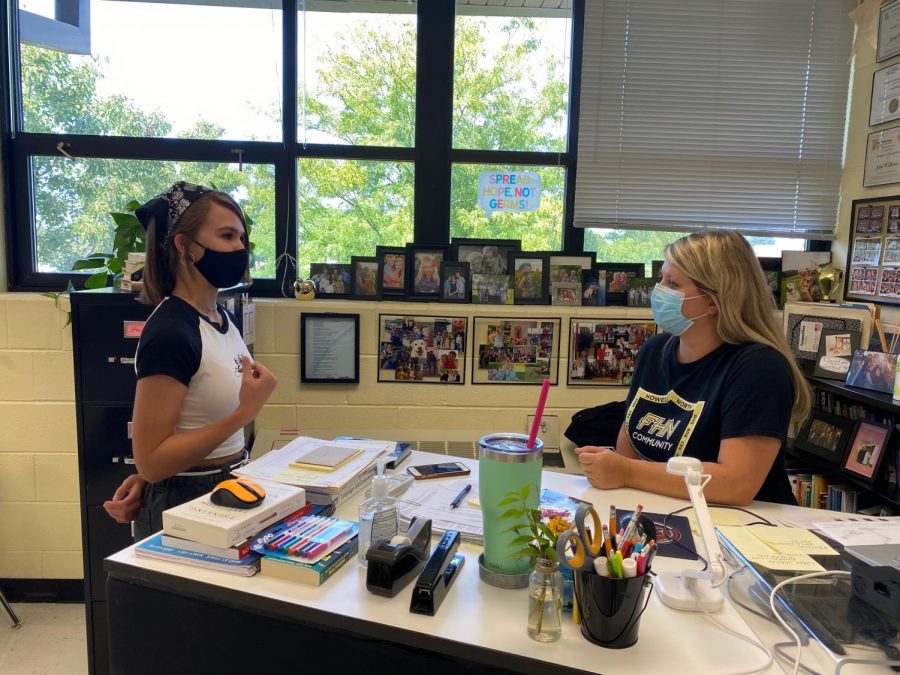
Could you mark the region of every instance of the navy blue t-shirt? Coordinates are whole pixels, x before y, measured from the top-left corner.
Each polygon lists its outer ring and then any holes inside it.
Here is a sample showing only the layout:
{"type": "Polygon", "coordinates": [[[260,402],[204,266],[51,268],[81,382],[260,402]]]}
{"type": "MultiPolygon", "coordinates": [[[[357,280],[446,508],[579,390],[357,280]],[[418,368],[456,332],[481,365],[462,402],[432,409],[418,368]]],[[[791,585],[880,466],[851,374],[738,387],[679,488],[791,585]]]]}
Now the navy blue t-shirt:
{"type": "Polygon", "coordinates": [[[651,338],[640,350],[627,402],[625,425],[630,443],[639,456],[652,461],[664,462],[673,456],[686,455],[705,461],[718,461],[720,442],[724,439],[751,436],[765,436],[778,439],[783,445],[755,499],[786,504],[796,504],[784,467],[784,441],[789,423],[794,394],[793,380],[787,360],[776,349],[755,343],[738,345],[724,344],[695,362],[678,363],[676,354],[679,338],[666,333],[651,338]]]}

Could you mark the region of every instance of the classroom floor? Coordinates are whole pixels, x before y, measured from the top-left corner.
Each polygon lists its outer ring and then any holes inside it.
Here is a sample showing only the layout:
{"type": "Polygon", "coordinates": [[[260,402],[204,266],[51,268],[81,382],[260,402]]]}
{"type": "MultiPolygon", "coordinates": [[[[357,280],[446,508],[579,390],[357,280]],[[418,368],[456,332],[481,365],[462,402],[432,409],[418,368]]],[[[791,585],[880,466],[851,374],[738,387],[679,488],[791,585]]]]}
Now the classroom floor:
{"type": "Polygon", "coordinates": [[[13,629],[6,613],[0,607],[0,672],[4,675],[82,675],[87,673],[87,659],[84,605],[79,603],[63,604],[41,603],[15,603],[11,605],[22,623],[21,628],[13,629]]]}

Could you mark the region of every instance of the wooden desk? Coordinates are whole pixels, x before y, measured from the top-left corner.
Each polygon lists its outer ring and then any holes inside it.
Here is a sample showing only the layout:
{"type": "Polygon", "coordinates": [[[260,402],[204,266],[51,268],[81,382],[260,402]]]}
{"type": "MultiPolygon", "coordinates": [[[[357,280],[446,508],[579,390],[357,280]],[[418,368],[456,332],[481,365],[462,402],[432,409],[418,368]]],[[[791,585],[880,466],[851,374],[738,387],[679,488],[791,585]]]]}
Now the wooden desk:
{"type": "MultiPolygon", "coordinates": [[[[581,636],[579,626],[565,620],[562,640],[551,644],[536,643],[526,636],[527,590],[499,590],[480,581],[477,564],[480,547],[462,544],[466,564],[435,618],[409,613],[411,586],[392,599],[373,595],[365,589],[365,569],[352,562],[318,589],[258,576],[249,579],[166,562],[135,558],[133,546],[106,559],[112,672],[119,673],[216,673],[303,672],[311,667],[335,673],[421,673],[425,674],[482,672],[555,673],[736,673],[764,666],[766,658],[760,650],[717,629],[702,615],[673,611],[653,595],[641,621],[639,642],[628,650],[610,650],[593,645],[581,636]]],[[[592,502],[604,509],[611,503],[628,510],[641,501],[647,511],[665,513],[687,505],[685,501],[628,490],[601,491],[590,488],[583,477],[545,471],[542,485],[592,502]]],[[[754,635],[730,601],[715,618],[740,634],[754,635]]],[[[654,569],[676,571],[697,563],[657,556],[654,569]]],[[[790,507],[758,503],[750,508],[771,519],[790,507]]],[[[415,463],[438,461],[444,457],[416,452],[415,463]]],[[[355,519],[356,503],[341,506],[339,515],[355,519]]],[[[477,473],[477,460],[465,462],[477,473]]],[[[763,672],[781,673],[775,665],[763,672]]]]}

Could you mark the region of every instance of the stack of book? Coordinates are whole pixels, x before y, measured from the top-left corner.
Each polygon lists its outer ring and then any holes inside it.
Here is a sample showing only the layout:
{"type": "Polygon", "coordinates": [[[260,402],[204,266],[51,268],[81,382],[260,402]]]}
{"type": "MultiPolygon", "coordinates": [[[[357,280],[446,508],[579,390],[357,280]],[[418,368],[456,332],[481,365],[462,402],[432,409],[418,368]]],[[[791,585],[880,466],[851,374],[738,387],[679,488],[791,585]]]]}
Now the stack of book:
{"type": "Polygon", "coordinates": [[[328,441],[302,436],[294,439],[282,447],[269,451],[261,457],[234,472],[239,475],[303,487],[306,491],[306,499],[313,504],[338,505],[369,485],[377,469],[377,460],[396,446],[394,442],[361,440],[345,441],[328,441]],[[337,449],[350,449],[357,450],[349,458],[332,466],[320,466],[313,468],[307,461],[310,457],[341,456],[337,449]]]}
{"type": "Polygon", "coordinates": [[[259,555],[251,550],[250,539],[268,525],[294,515],[302,515],[312,507],[306,503],[305,491],[301,488],[263,481],[259,481],[266,491],[266,497],[260,506],[249,509],[232,508],[213,504],[208,494],[163,512],[163,532],[140,543],[136,548],[136,555],[182,563],[250,577],[259,570],[259,555]]]}
{"type": "Polygon", "coordinates": [[[145,253],[141,252],[130,252],[127,257],[120,282],[120,288],[125,291],[138,292],[142,290],[143,286],[142,277],[145,260],[145,253]]]}

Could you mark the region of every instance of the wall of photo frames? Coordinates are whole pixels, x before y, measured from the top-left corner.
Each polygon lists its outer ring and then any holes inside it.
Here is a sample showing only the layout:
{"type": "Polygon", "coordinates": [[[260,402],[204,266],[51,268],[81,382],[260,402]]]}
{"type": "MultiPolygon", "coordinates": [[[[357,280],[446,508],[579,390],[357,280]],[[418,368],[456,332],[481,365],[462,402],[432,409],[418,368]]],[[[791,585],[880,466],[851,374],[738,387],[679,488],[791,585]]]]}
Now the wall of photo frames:
{"type": "MultiPolygon", "coordinates": [[[[279,385],[256,421],[260,429],[298,429],[313,436],[322,434],[395,435],[400,428],[414,437],[421,430],[444,430],[473,439],[492,430],[525,431],[527,415],[533,412],[540,384],[546,376],[553,382],[545,414],[558,416],[561,431],[567,427],[573,413],[584,408],[625,398],[639,345],[655,330],[649,309],[620,307],[462,306],[439,303],[315,301],[307,302],[259,298],[256,302],[257,332],[254,354],[279,377],[279,385]],[[303,383],[300,376],[301,317],[317,314],[351,314],[359,316],[359,382],[350,384],[303,383]]],[[[347,353],[347,346],[329,353],[347,353]]]]}

